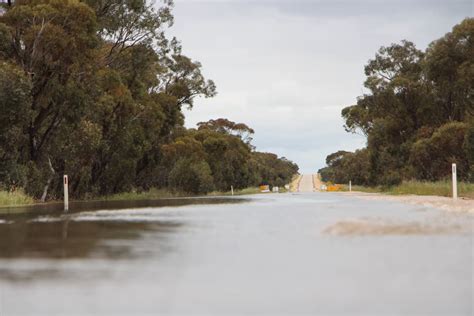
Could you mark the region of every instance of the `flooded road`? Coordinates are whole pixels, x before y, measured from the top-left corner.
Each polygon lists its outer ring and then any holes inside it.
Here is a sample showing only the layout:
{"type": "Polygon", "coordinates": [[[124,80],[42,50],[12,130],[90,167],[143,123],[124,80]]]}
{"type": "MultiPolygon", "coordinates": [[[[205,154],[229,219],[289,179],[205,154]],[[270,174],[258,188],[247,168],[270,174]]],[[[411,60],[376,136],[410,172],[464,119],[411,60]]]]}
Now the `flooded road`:
{"type": "Polygon", "coordinates": [[[0,315],[290,315],[473,315],[473,217],[389,201],[366,201],[345,195],[325,193],[259,195],[232,199],[190,199],[155,202],[135,202],[94,205],[76,205],[75,212],[65,215],[55,210],[41,209],[36,215],[14,214],[0,216],[0,315]]]}

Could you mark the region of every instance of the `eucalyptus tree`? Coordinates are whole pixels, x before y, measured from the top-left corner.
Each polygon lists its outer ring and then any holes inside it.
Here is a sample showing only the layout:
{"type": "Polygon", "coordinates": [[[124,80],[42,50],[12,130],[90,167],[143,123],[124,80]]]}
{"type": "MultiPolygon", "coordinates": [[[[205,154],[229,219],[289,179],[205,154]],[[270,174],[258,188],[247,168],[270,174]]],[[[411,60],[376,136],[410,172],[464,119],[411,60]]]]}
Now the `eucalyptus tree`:
{"type": "MultiPolygon", "coordinates": [[[[417,49],[413,43],[406,41],[386,47],[381,47],[373,59],[369,61],[365,68],[366,80],[364,85],[370,92],[358,98],[357,103],[342,110],[346,131],[355,133],[360,132],[367,136],[367,150],[370,163],[369,174],[369,184],[393,184],[409,178],[436,180],[444,178],[450,174],[450,163],[459,163],[461,179],[467,179],[470,172],[467,160],[469,144],[468,127],[473,124],[474,97],[474,18],[467,18],[440,39],[432,42],[424,52],[417,49]]],[[[336,174],[333,169],[332,176],[336,174]]]]}
{"type": "Polygon", "coordinates": [[[255,182],[251,169],[252,154],[251,137],[253,130],[244,124],[239,124],[223,119],[224,123],[229,125],[225,132],[215,129],[187,130],[184,126],[183,108],[192,108],[196,97],[212,97],[216,95],[216,85],[204,77],[200,63],[183,54],[181,44],[177,39],[167,37],[167,29],[173,24],[172,1],[166,0],[159,3],[143,0],[21,0],[3,8],[0,18],[0,156],[0,186],[8,188],[23,187],[30,194],[41,199],[59,197],[62,189],[61,174],[70,175],[70,192],[73,197],[95,196],[133,190],[145,190],[155,187],[180,189],[195,193],[203,193],[216,188],[223,190],[231,185],[242,188],[255,182]]]}

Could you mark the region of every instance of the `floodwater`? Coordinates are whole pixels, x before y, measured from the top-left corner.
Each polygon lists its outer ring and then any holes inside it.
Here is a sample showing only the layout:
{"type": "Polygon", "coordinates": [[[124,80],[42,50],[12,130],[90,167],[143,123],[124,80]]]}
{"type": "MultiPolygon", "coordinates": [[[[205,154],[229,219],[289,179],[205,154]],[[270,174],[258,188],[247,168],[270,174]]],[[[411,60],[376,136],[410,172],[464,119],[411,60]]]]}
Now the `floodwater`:
{"type": "Polygon", "coordinates": [[[0,215],[0,315],[450,315],[473,315],[473,238],[474,220],[472,215],[445,212],[425,207],[406,205],[391,201],[367,201],[344,195],[325,193],[255,195],[242,198],[177,199],[145,202],[83,203],[71,205],[72,213],[60,213],[60,206],[46,206],[29,213],[0,215]]]}

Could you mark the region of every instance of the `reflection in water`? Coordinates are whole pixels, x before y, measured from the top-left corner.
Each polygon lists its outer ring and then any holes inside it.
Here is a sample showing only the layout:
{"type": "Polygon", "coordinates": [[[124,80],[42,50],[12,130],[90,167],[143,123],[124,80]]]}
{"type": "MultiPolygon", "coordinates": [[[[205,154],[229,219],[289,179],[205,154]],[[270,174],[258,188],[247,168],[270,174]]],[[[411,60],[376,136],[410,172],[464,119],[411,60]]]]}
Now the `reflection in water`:
{"type": "Polygon", "coordinates": [[[142,258],[161,256],[171,249],[167,240],[168,235],[185,224],[161,212],[162,207],[172,207],[196,204],[239,203],[244,199],[204,198],[188,199],[171,199],[140,201],[100,201],[71,203],[69,213],[64,213],[60,204],[37,205],[0,216],[0,280],[7,280],[14,282],[53,279],[69,280],[89,278],[93,279],[106,279],[110,271],[110,260],[138,260],[142,258]],[[145,236],[153,233],[154,239],[145,247],[137,247],[136,240],[145,236]],[[95,262],[95,268],[84,274],[81,267],[84,262],[95,262]],[[80,265],[75,268],[74,263],[80,265]]]}
{"type": "Polygon", "coordinates": [[[66,214],[62,212],[61,205],[44,205],[29,207],[27,212],[12,214],[4,214],[0,216],[0,259],[8,259],[0,264],[0,279],[7,279],[12,281],[58,277],[64,278],[57,269],[52,268],[50,263],[42,267],[42,262],[31,264],[35,260],[69,260],[86,259],[90,260],[135,259],[152,254],[161,254],[165,249],[160,242],[166,239],[168,234],[183,226],[181,222],[160,213],[160,207],[178,206],[198,204],[235,203],[244,201],[241,199],[205,198],[196,199],[170,199],[147,201],[77,202],[71,204],[72,212],[66,214]],[[155,236],[153,246],[146,249],[137,249],[133,241],[147,234],[152,232],[155,236]],[[27,260],[29,263],[25,269],[19,268],[18,260],[27,260]],[[15,269],[11,269],[9,263],[11,259],[15,259],[15,269]]]}
{"type": "MultiPolygon", "coordinates": [[[[108,201],[104,200],[100,201],[74,201],[69,203],[69,213],[96,210],[119,209],[154,207],[185,206],[188,205],[213,204],[232,204],[247,201],[247,199],[239,198],[209,197],[199,197],[195,198],[167,198],[154,200],[108,201]]],[[[1,217],[8,217],[4,214],[25,214],[30,217],[36,215],[41,214],[62,213],[64,207],[62,203],[47,203],[21,207],[4,207],[0,208],[0,224],[4,219],[1,217]]]]}
{"type": "Polygon", "coordinates": [[[61,269],[56,269],[54,263],[44,261],[44,259],[53,260],[75,260],[79,259],[98,260],[136,259],[148,255],[150,251],[157,253],[161,253],[159,241],[153,244],[154,248],[145,252],[135,249],[133,242],[147,232],[158,233],[158,240],[166,238],[166,234],[180,227],[181,223],[169,222],[139,223],[122,221],[116,222],[76,221],[69,216],[60,221],[42,222],[23,221],[0,226],[0,258],[19,260],[24,263],[24,267],[16,261],[14,270],[5,260],[0,266],[0,278],[12,281],[23,281],[56,278],[66,279],[87,277],[91,278],[107,276],[107,268],[99,269],[94,273],[89,271],[87,276],[82,275],[80,271],[65,271],[61,269]]]}
{"type": "Polygon", "coordinates": [[[0,226],[0,257],[7,258],[47,258],[62,259],[88,257],[90,256],[112,258],[131,258],[131,248],[109,245],[103,241],[114,240],[127,240],[139,238],[145,232],[151,230],[155,232],[168,232],[180,226],[179,223],[168,222],[142,223],[121,221],[113,222],[75,221],[68,218],[62,221],[40,222],[22,221],[0,226]]]}
{"type": "Polygon", "coordinates": [[[69,216],[68,218],[63,221],[62,238],[64,240],[66,240],[68,235],[68,228],[70,220],[69,216]]]}
{"type": "Polygon", "coordinates": [[[170,199],[135,201],[108,201],[74,202],[69,205],[72,212],[66,214],[62,213],[62,205],[38,205],[27,207],[28,212],[17,214],[5,214],[0,217],[0,258],[47,258],[62,259],[88,257],[123,258],[132,258],[132,248],[126,243],[122,243],[126,246],[104,242],[111,240],[129,240],[138,238],[147,231],[151,231],[164,234],[173,231],[183,224],[175,221],[152,215],[157,215],[160,207],[179,206],[199,204],[212,204],[239,203],[246,200],[231,198],[184,198],[182,199],[170,199]],[[134,212],[123,212],[119,209],[130,209],[134,212]],[[138,209],[148,207],[144,213],[138,209]]]}

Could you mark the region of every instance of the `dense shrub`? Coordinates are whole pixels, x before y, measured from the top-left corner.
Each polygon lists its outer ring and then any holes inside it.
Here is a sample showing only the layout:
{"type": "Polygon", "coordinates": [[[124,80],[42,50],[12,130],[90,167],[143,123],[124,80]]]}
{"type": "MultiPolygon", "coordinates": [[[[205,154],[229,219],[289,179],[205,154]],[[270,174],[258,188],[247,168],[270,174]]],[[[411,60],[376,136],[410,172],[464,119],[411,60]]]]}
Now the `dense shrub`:
{"type": "Polygon", "coordinates": [[[467,154],[463,147],[465,140],[467,125],[459,122],[452,122],[444,125],[437,129],[430,138],[418,140],[412,147],[409,163],[413,168],[415,178],[421,180],[429,180],[433,181],[449,177],[451,173],[451,163],[457,163],[458,177],[463,180],[467,180],[469,167],[467,154]]]}
{"type": "Polygon", "coordinates": [[[178,191],[183,191],[196,194],[201,194],[210,192],[214,190],[213,178],[211,174],[211,170],[208,164],[204,161],[194,161],[190,159],[179,159],[171,171],[169,177],[169,183],[171,188],[178,191]]]}

